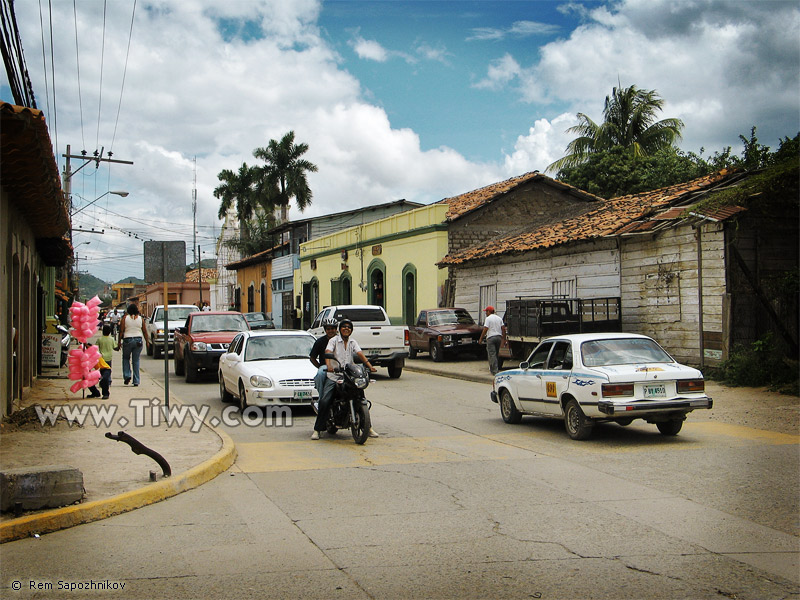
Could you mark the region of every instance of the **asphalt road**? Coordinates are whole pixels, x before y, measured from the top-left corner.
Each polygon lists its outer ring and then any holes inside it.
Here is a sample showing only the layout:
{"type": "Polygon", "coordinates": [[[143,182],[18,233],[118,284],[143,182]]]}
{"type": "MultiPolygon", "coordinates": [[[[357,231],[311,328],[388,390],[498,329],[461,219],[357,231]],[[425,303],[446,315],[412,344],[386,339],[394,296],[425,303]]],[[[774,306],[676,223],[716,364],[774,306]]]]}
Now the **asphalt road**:
{"type": "MultiPolygon", "coordinates": [[[[516,427],[503,423],[486,385],[405,371],[398,381],[379,374],[368,389],[374,426],[382,435],[359,447],[346,432],[311,442],[314,414],[307,409],[293,410],[291,425],[220,426],[235,440],[240,455],[234,468],[209,483],[164,502],[103,521],[1,546],[4,598],[244,598],[755,598],[787,598],[799,595],[798,536],[798,436],[690,417],[678,437],[662,437],[653,425],[599,425],[588,442],[570,441],[559,422],[527,418],[516,427]],[[63,591],[56,586],[92,581],[117,585],[100,591],[63,591]],[[53,585],[52,590],[32,591],[30,582],[53,585]],[[13,580],[21,581],[22,591],[10,589],[13,580]]],[[[214,378],[191,386],[172,376],[169,388],[181,401],[210,405],[212,417],[224,410],[214,378]]],[[[163,374],[162,362],[147,358],[142,364],[153,375],[163,374]]]]}

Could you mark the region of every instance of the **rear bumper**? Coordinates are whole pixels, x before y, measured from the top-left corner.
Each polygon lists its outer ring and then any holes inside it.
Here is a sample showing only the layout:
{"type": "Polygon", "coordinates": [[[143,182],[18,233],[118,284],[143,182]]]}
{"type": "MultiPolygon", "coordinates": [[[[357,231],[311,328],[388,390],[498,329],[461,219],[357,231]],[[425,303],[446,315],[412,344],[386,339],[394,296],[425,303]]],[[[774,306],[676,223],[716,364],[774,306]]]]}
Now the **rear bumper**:
{"type": "Polygon", "coordinates": [[[618,417],[625,416],[643,416],[647,414],[678,412],[686,413],[698,409],[711,409],[714,401],[709,397],[702,398],[659,400],[646,400],[630,402],[616,402],[608,400],[600,400],[597,406],[599,411],[605,415],[618,417]]]}
{"type": "Polygon", "coordinates": [[[398,361],[401,362],[399,366],[403,366],[405,360],[409,355],[408,351],[398,351],[390,354],[374,355],[369,355],[366,351],[365,353],[370,363],[374,366],[397,366],[398,361]]]}

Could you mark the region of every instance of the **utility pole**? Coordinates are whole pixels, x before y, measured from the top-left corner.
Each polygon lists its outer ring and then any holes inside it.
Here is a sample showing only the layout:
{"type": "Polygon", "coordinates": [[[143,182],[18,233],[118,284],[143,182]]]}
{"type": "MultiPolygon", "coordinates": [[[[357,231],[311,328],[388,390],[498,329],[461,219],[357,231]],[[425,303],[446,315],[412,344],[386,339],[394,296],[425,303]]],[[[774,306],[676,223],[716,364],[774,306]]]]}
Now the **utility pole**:
{"type": "Polygon", "coordinates": [[[61,156],[66,158],[65,168],[62,177],[64,191],[68,198],[70,203],[70,214],[72,210],[71,180],[74,175],[88,164],[94,161],[98,169],[100,162],[116,163],[133,165],[133,161],[127,161],[111,158],[112,153],[109,152],[108,158],[103,158],[104,148],[103,146],[99,152],[95,151],[94,156],[88,156],[84,154],[75,155],[71,154],[71,146],[67,144],[67,152],[61,156]],[[71,158],[86,161],[73,172],[71,169],[71,158]]]}

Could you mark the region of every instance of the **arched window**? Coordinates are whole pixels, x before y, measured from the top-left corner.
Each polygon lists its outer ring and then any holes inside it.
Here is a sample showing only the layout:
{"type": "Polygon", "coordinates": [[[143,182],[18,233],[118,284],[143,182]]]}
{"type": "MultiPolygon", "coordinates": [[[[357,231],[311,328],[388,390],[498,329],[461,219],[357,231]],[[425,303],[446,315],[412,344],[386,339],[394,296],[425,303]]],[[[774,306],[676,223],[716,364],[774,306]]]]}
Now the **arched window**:
{"type": "Polygon", "coordinates": [[[377,305],[386,308],[386,267],[384,262],[379,259],[375,259],[370,264],[367,271],[368,299],[369,304],[377,305]]]}
{"type": "Polygon", "coordinates": [[[416,268],[413,264],[409,263],[403,269],[402,273],[403,293],[402,299],[403,303],[403,313],[404,323],[409,326],[413,326],[417,315],[416,297],[417,285],[417,272],[416,268]]]}
{"type": "Polygon", "coordinates": [[[348,271],[344,271],[338,279],[331,279],[331,305],[342,305],[352,304],[352,278],[348,271]]]}

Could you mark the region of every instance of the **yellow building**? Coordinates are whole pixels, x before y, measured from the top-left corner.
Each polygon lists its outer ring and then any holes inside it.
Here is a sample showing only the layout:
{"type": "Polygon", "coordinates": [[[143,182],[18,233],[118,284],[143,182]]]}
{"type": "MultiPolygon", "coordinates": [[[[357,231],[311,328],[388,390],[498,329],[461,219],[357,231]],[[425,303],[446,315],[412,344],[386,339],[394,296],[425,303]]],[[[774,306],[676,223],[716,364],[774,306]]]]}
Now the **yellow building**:
{"type": "Polygon", "coordinates": [[[448,205],[441,202],[347,229],[306,242],[300,246],[300,269],[295,272],[295,290],[302,290],[302,312],[305,327],[323,307],[334,304],[369,304],[383,306],[394,324],[413,324],[419,310],[440,306],[448,271],[435,266],[448,252],[447,225],[445,221],[448,205]]]}
{"type": "Polygon", "coordinates": [[[275,249],[270,249],[226,265],[227,270],[235,271],[237,284],[234,291],[231,307],[216,307],[220,310],[230,309],[245,312],[259,312],[272,313],[272,296],[271,291],[272,265],[275,249]]]}

